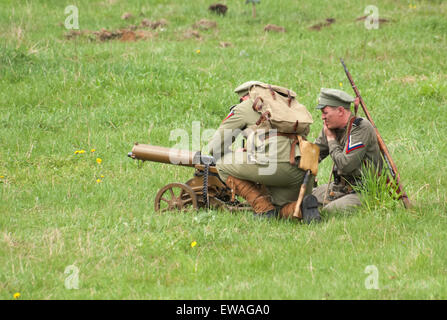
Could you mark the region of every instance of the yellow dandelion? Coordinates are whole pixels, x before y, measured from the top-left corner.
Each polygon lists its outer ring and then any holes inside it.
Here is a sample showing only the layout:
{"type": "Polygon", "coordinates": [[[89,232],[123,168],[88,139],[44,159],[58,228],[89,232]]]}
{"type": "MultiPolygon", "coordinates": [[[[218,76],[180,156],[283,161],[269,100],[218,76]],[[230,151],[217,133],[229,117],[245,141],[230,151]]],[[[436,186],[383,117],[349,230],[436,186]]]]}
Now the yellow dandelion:
{"type": "Polygon", "coordinates": [[[96,150],[97,149],[91,149],[91,153],[94,153],[96,150]]]}
{"type": "Polygon", "coordinates": [[[340,82],[339,85],[341,88],[343,86],[342,82],[340,82]]]}
{"type": "Polygon", "coordinates": [[[101,179],[97,179],[96,181],[97,183],[101,183],[103,181],[101,179]]]}
{"type": "Polygon", "coordinates": [[[79,154],[79,150],[77,150],[73,153],[75,154],[79,154]]]}
{"type": "Polygon", "coordinates": [[[191,248],[194,248],[197,244],[196,240],[195,242],[194,240],[191,244],[191,248]]]}
{"type": "Polygon", "coordinates": [[[21,295],[18,291],[17,294],[16,292],[13,296],[14,299],[19,299],[21,295]]]}
{"type": "Polygon", "coordinates": [[[4,179],[5,178],[2,174],[0,177],[0,179],[4,179]]]}
{"type": "Polygon", "coordinates": [[[102,162],[102,159],[100,158],[96,158],[96,162],[99,164],[103,163],[102,162]]]}
{"type": "Polygon", "coordinates": [[[85,153],[85,150],[79,150],[80,155],[81,154],[85,153]]]}
{"type": "Polygon", "coordinates": [[[197,49],[196,52],[198,54],[200,54],[201,51],[199,50],[201,49],[197,49]]]}
{"type": "Polygon", "coordinates": [[[104,178],[104,175],[100,175],[101,178],[104,178]]]}

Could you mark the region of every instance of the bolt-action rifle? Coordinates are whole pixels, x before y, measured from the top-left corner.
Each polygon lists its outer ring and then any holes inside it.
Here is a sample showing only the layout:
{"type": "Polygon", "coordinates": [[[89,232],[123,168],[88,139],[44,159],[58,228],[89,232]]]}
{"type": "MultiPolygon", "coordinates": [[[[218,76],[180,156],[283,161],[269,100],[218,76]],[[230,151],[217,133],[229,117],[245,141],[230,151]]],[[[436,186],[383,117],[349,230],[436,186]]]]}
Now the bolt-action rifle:
{"type": "Polygon", "coordinates": [[[377,137],[380,150],[384,159],[395,182],[396,186],[396,190],[406,209],[410,208],[411,204],[409,199],[406,193],[403,189],[402,183],[400,181],[400,176],[398,172],[395,164],[391,157],[391,156],[371,116],[367,109],[358,89],[353,80],[351,75],[348,70],[342,58],[339,58],[344,68],[346,74],[357,97],[362,108],[368,120],[374,128],[377,137]]]}

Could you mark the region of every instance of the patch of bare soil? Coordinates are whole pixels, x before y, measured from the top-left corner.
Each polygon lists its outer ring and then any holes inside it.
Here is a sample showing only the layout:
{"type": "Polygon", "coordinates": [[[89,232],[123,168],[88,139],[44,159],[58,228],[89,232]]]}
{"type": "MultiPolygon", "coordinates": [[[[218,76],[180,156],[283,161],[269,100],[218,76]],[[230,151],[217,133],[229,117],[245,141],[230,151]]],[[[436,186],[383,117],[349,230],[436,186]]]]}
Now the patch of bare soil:
{"type": "Polygon", "coordinates": [[[272,24],[269,24],[264,27],[264,31],[269,32],[271,31],[276,32],[286,32],[286,29],[283,27],[272,24]]]}
{"type": "Polygon", "coordinates": [[[151,21],[145,18],[146,19],[143,19],[140,26],[144,28],[149,28],[154,30],[158,28],[162,28],[168,25],[168,21],[164,19],[161,19],[157,21],[151,21]]]}
{"type": "Polygon", "coordinates": [[[231,47],[233,46],[232,43],[228,42],[223,42],[223,41],[219,43],[219,46],[223,48],[231,47]]]}
{"type": "Polygon", "coordinates": [[[217,28],[217,24],[215,21],[204,19],[202,19],[198,21],[192,26],[197,29],[207,30],[217,28]]]}
{"type": "Polygon", "coordinates": [[[103,28],[99,31],[95,31],[91,33],[94,35],[95,35],[98,40],[102,41],[113,40],[111,39],[121,38],[123,31],[121,30],[113,31],[109,31],[103,28]]]}
{"type": "Polygon", "coordinates": [[[122,29],[111,31],[106,29],[102,29],[98,31],[90,31],[86,30],[78,31],[73,30],[65,34],[66,39],[70,40],[82,36],[88,36],[90,40],[94,40],[102,42],[106,41],[115,40],[119,40],[123,42],[130,42],[152,38],[157,35],[149,31],[143,30],[133,30],[126,28],[128,29],[122,29]]]}
{"type": "Polygon", "coordinates": [[[189,39],[193,38],[198,40],[202,40],[202,37],[199,32],[200,31],[189,29],[184,32],[183,37],[185,39],[189,39]]]}
{"type": "Polygon", "coordinates": [[[69,40],[70,40],[77,37],[86,35],[91,34],[91,31],[85,30],[70,30],[69,32],[65,33],[65,38],[69,40]]]}
{"type": "Polygon", "coordinates": [[[135,30],[135,31],[128,29],[122,29],[114,31],[109,31],[105,29],[100,30],[102,31],[93,32],[93,33],[99,41],[106,41],[116,39],[118,39],[123,42],[133,42],[139,40],[144,40],[150,38],[152,38],[156,35],[151,32],[143,30],[135,30]]]}
{"type": "Polygon", "coordinates": [[[336,22],[337,21],[333,18],[327,18],[325,22],[322,22],[314,25],[308,28],[311,30],[320,31],[322,28],[327,27],[336,22]]]}
{"type": "Polygon", "coordinates": [[[127,12],[125,13],[121,16],[122,21],[123,20],[127,20],[133,18],[133,15],[131,13],[127,12]]]}
{"type": "MultiPolygon", "coordinates": [[[[378,19],[379,23],[386,23],[391,21],[388,19],[382,18],[380,18],[378,19]]],[[[362,21],[366,20],[367,16],[360,16],[362,17],[358,17],[355,21],[362,21]]]]}
{"type": "MultiPolygon", "coordinates": [[[[168,23],[168,21],[164,19],[161,19],[157,21],[150,21],[147,19],[143,19],[140,25],[131,25],[126,28],[116,30],[112,30],[102,29],[98,31],[80,30],[72,30],[65,34],[66,39],[70,40],[82,36],[88,36],[91,40],[104,41],[115,40],[119,40],[123,42],[132,42],[152,38],[158,34],[146,29],[154,30],[165,27],[168,23]]],[[[125,19],[131,19],[128,16],[129,13],[126,13],[120,18],[125,19]]]]}

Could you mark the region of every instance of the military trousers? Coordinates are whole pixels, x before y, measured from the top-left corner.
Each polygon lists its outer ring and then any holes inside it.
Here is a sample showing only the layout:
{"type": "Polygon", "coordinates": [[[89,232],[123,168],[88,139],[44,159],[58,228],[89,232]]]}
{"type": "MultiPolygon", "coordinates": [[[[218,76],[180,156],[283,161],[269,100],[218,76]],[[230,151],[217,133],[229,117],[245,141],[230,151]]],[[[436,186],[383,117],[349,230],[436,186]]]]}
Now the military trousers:
{"type": "Polygon", "coordinates": [[[323,210],[330,212],[350,210],[355,208],[361,205],[361,201],[359,195],[355,193],[349,193],[335,192],[335,196],[331,196],[330,193],[332,189],[332,184],[328,191],[328,184],[324,184],[315,188],[312,193],[317,199],[323,210]]]}
{"type": "MultiPolygon", "coordinates": [[[[216,165],[220,178],[225,182],[229,176],[244,180],[250,181],[264,185],[268,191],[274,205],[280,207],[290,202],[297,200],[300,188],[304,178],[305,172],[297,167],[287,162],[272,163],[268,164],[251,163],[247,161],[247,155],[245,151],[240,153],[236,152],[234,153],[227,153],[222,159],[218,161],[216,165]]],[[[312,190],[310,186],[306,192],[311,194],[312,190]]]]}

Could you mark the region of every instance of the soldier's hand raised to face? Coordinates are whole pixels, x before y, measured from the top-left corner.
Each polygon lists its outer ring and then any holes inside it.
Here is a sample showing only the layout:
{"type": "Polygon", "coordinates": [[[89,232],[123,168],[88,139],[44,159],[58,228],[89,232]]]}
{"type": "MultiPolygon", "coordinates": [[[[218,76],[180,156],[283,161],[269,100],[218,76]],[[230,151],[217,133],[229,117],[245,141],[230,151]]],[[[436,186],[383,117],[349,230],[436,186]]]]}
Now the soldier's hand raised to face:
{"type": "Polygon", "coordinates": [[[329,129],[326,124],[325,120],[323,123],[323,126],[324,132],[327,138],[327,141],[330,141],[335,140],[336,136],[333,130],[329,129]]]}

